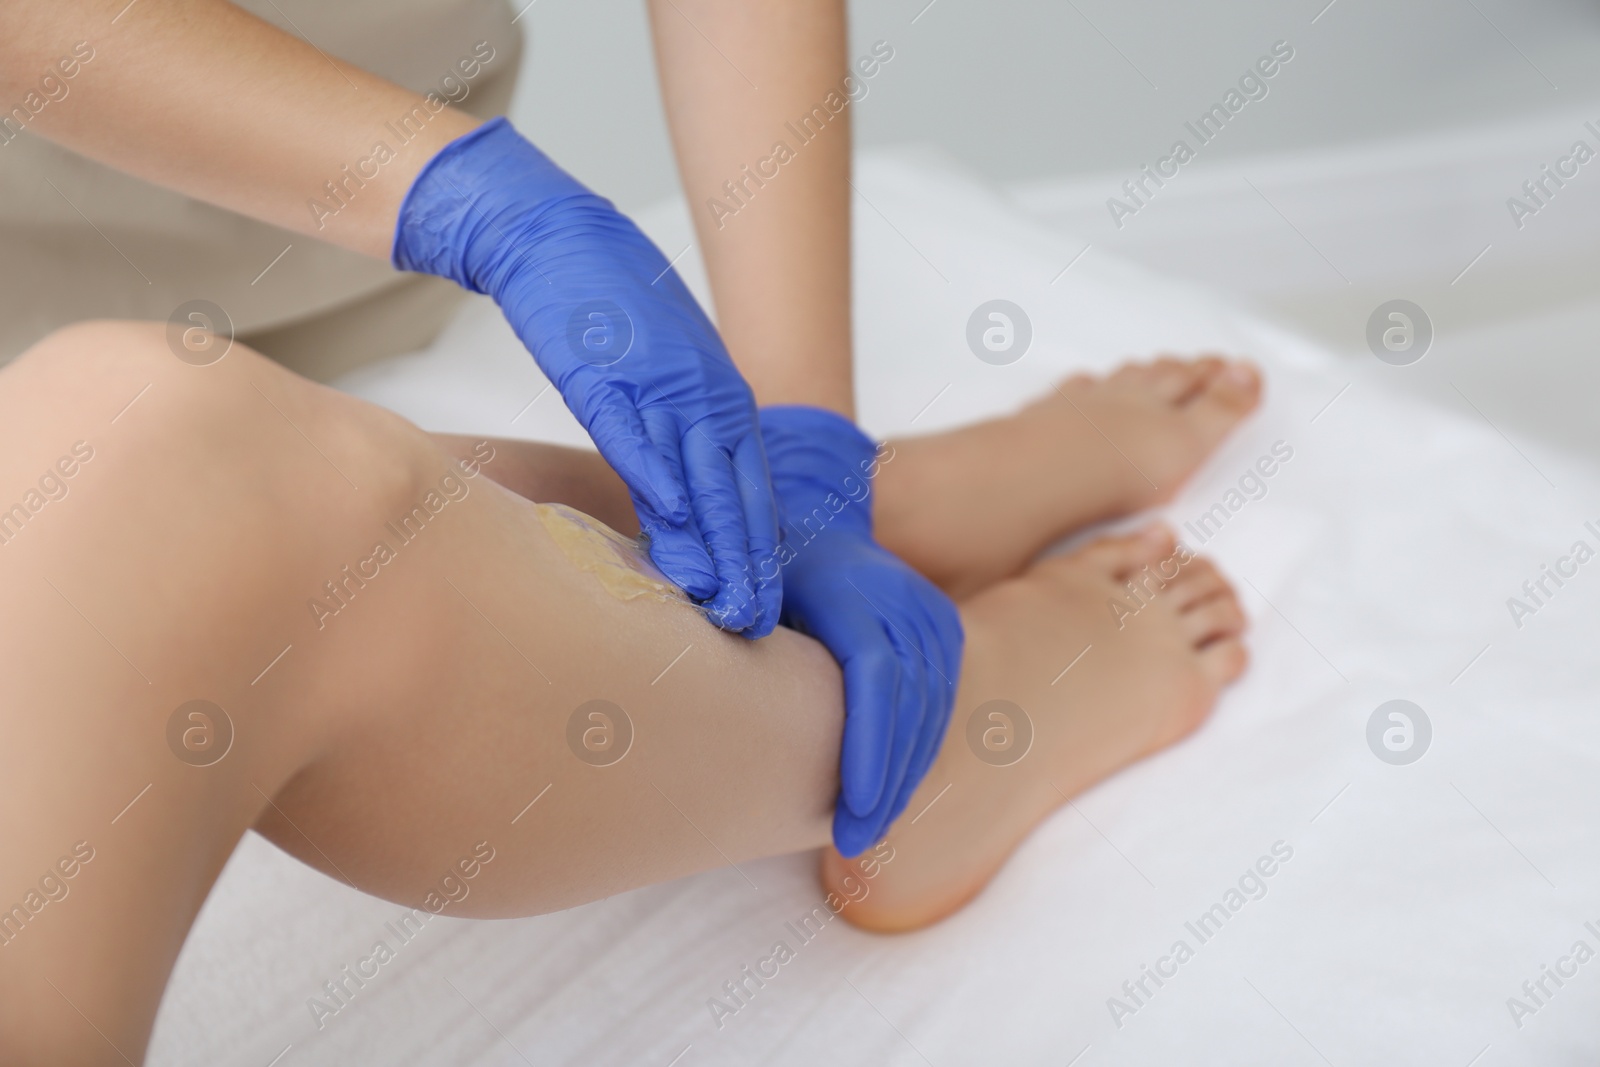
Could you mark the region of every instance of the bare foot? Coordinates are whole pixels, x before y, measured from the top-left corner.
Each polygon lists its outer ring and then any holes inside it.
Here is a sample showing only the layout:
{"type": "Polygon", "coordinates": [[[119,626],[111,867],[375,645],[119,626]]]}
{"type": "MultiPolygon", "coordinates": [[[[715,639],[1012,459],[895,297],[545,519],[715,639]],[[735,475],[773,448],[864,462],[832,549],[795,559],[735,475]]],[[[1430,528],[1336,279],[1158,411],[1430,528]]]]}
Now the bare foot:
{"type": "Polygon", "coordinates": [[[1124,365],[1106,378],[1075,374],[1016,415],[934,435],[893,441],[894,457],[882,465],[875,482],[877,535],[883,544],[958,598],[1020,571],[1053,541],[1090,523],[1133,512],[1165,500],[1260,400],[1261,378],[1249,363],[1208,356],[1192,360],[1165,359],[1124,365]]]}
{"type": "Polygon", "coordinates": [[[1135,536],[1101,539],[1070,555],[1045,558],[1019,577],[988,589],[961,606],[968,639],[955,713],[938,759],[876,856],[892,855],[892,862],[877,864],[863,896],[860,869],[827,848],[821,874],[826,887],[852,902],[841,913],[856,925],[885,932],[913,929],[945,917],[978,893],[1040,819],[1070,798],[1129,764],[1186,736],[1206,718],[1223,687],[1241,674],[1248,658],[1240,637],[1245,621],[1232,589],[1210,563],[1176,547],[1170,530],[1157,524],[1135,536]]]}

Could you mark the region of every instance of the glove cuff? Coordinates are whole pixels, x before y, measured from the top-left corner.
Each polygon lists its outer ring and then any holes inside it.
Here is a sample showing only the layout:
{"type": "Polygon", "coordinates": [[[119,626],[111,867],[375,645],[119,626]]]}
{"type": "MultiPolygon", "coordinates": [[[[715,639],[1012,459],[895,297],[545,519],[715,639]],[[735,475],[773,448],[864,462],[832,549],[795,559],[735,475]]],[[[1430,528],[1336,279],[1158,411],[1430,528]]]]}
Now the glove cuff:
{"type": "Polygon", "coordinates": [[[446,277],[474,292],[488,292],[485,264],[475,263],[473,253],[483,233],[498,237],[498,228],[512,226],[503,214],[513,210],[520,214],[537,213],[540,207],[565,198],[594,195],[516,131],[505,117],[496,117],[446,145],[420,171],[409,188],[398,213],[391,258],[394,268],[446,277]],[[501,190],[516,190],[515,204],[499,204],[501,190]]]}
{"type": "Polygon", "coordinates": [[[872,526],[871,480],[877,469],[877,444],[849,419],[827,409],[798,405],[782,405],[760,409],[762,435],[777,499],[782,533],[789,540],[809,541],[832,525],[871,537],[872,526]]]}

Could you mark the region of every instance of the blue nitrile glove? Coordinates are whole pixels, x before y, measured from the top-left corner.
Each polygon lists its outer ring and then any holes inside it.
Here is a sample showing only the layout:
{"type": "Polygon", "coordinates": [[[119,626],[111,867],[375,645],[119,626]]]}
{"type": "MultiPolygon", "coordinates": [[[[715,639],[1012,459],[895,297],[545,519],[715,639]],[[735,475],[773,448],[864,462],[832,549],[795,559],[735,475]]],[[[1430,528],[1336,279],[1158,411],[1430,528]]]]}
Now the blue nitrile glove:
{"type": "Polygon", "coordinates": [[[782,582],[770,559],[776,545],[776,515],[752,393],[728,355],[718,333],[660,251],[610,202],[588,191],[499,117],[444,147],[418,174],[400,209],[392,257],[395,267],[448,277],[469,290],[490,295],[608,462],[627,485],[655,565],[698,601],[715,624],[756,638],[770,633],[778,621],[782,582]]]}
{"type": "Polygon", "coordinates": [[[876,470],[876,445],[847,419],[822,408],[783,406],[761,409],[761,426],[780,512],[784,623],[818,639],[840,663],[843,672],[846,712],[840,763],[841,795],[832,829],[837,850],[851,858],[878,841],[905,807],[935,757],[953,708],[964,635],[956,607],[944,593],[872,539],[871,476],[876,470]]]}

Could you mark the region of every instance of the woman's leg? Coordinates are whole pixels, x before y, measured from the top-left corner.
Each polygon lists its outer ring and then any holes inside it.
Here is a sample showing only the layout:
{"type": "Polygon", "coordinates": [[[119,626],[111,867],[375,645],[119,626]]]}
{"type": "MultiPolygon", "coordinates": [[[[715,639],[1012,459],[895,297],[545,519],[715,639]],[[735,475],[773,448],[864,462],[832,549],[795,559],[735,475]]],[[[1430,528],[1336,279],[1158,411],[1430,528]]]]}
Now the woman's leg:
{"type": "Polygon", "coordinates": [[[628,537],[638,537],[638,520],[623,481],[595,450],[521,440],[465,435],[433,433],[429,435],[446,455],[468,461],[486,439],[497,454],[493,465],[484,469],[484,474],[498,484],[530,500],[561,503],[594,518],[628,537]]]}
{"type": "Polygon", "coordinates": [[[60,1064],[139,1060],[165,979],[195,913],[241,834],[251,826],[330,875],[405,904],[462,915],[527,915],[751,857],[817,846],[828,840],[842,712],[838,671],[821,647],[789,631],[755,643],[721,633],[606,546],[589,544],[578,527],[456,466],[419,431],[393,415],[298,378],[239,346],[213,366],[192,367],[172,355],[160,326],[92,324],[57,333],[0,373],[0,670],[6,682],[0,768],[0,1042],[8,1062],[60,1064]]]}
{"type": "MultiPolygon", "coordinates": [[[[1020,571],[1046,546],[1083,526],[1136,511],[1167,499],[1260,400],[1260,378],[1250,364],[1209,356],[1188,360],[1161,358],[1149,363],[1127,363],[1108,376],[1074,375],[1017,414],[931,435],[890,439],[876,478],[876,533],[881,542],[954,595],[967,596],[1020,571]]],[[[637,533],[636,521],[623,484],[595,452],[528,442],[494,442],[506,460],[489,475],[529,499],[563,501],[628,534],[637,533]]],[[[479,439],[454,435],[434,435],[446,452],[466,457],[479,439]]]]}
{"type": "MultiPolygon", "coordinates": [[[[888,839],[898,861],[882,865],[869,898],[858,901],[861,871],[827,848],[823,868],[825,886],[852,904],[842,913],[856,924],[879,930],[911,929],[940,919],[976,894],[1037,822],[1068,799],[1142,756],[1171,744],[1202,723],[1222,688],[1242,672],[1248,659],[1240,637],[1245,621],[1232,589],[1209,562],[1179,548],[1169,530],[1152,526],[1142,536],[1104,539],[1077,552],[1040,561],[1023,574],[961,601],[967,646],[956,710],[939,758],[888,839]],[[986,761],[970,741],[968,718],[980,717],[979,742],[998,746],[986,761]],[[1005,744],[1028,744],[1026,757],[1008,762],[1005,744]],[[1023,709],[1020,718],[1002,703],[980,713],[993,700],[1023,709]]],[[[597,453],[523,442],[496,442],[498,460],[490,474],[522,493],[547,493],[634,530],[626,493],[597,453]]],[[[1257,397],[1251,375],[1245,388],[1217,379],[1197,401],[1210,408],[1151,422],[1145,457],[1163,456],[1169,481],[1183,456],[1193,466],[1257,397]]],[[[1046,415],[1048,401],[1015,418],[895,444],[895,460],[910,474],[939,453],[962,457],[969,472],[1013,457],[1005,439],[1042,432],[1024,421],[1046,415]]],[[[1140,392],[1162,373],[1204,379],[1218,369],[1203,361],[1130,367],[1103,381],[1130,408],[1155,399],[1140,392]]],[[[942,487],[930,486],[921,504],[936,513],[962,494],[956,478],[942,487]]],[[[479,443],[470,437],[438,437],[446,452],[468,458],[479,443]]],[[[1060,497],[1085,512],[1096,503],[1087,492],[1060,497]]]]}
{"type": "MultiPolygon", "coordinates": [[[[842,712],[838,670],[818,645],[787,631],[755,644],[717,631],[604,541],[481,477],[496,461],[483,449],[473,478],[404,420],[302,380],[241,348],[207,368],[174,359],[159,327],[97,324],[57,334],[0,374],[0,656],[9,685],[0,762],[0,814],[8,825],[0,882],[19,904],[0,917],[0,1043],[18,1062],[74,1063],[140,1056],[171,963],[200,904],[241,833],[251,825],[329,875],[406,904],[462,915],[528,915],[717,865],[826,843],[842,712]]],[[[974,700],[1003,692],[1033,705],[1056,787],[1074,792],[1193,725],[1241,655],[1220,578],[1191,610],[1149,605],[1066,675],[1076,699],[1063,712],[1040,687],[1076,640],[1102,634],[1106,594],[1130,568],[1103,561],[1079,567],[1048,563],[966,612],[969,646],[953,739],[974,700]],[[1209,616],[1213,638],[1190,633],[1209,616]]],[[[1035,778],[1011,774],[969,790],[1003,834],[988,840],[947,826],[927,842],[948,855],[902,862],[882,895],[892,913],[859,917],[885,927],[931,920],[975,889],[1044,809],[1035,778]]],[[[947,743],[939,772],[962,773],[947,743]]]]}

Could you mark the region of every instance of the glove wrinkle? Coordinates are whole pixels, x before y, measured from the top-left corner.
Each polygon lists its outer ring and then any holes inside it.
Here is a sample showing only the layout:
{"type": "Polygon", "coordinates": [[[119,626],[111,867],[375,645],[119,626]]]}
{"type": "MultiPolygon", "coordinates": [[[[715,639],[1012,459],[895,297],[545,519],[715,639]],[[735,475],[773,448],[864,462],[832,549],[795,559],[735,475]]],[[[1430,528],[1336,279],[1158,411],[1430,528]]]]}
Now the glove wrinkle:
{"type": "Polygon", "coordinates": [[[439,275],[496,300],[515,332],[629,490],[655,565],[697,599],[713,623],[757,639],[777,626],[782,576],[758,582],[751,578],[775,545],[776,513],[769,482],[741,486],[731,457],[763,454],[755,400],[710,321],[659,249],[607,200],[587,190],[499,117],[450,143],[421,170],[402,203],[392,256],[395,267],[439,275]]]}
{"type": "Polygon", "coordinates": [[[840,759],[841,797],[835,809],[834,845],[845,857],[856,856],[881,838],[927,772],[948,724],[955,694],[953,684],[963,641],[959,615],[948,597],[873,540],[871,479],[877,464],[877,445],[848,420],[827,410],[798,406],[762,408],[761,426],[779,509],[780,533],[776,556],[782,568],[784,624],[816,637],[841,664],[845,687],[846,718],[840,759]]]}

